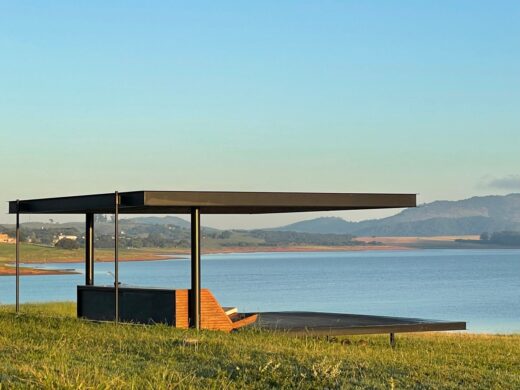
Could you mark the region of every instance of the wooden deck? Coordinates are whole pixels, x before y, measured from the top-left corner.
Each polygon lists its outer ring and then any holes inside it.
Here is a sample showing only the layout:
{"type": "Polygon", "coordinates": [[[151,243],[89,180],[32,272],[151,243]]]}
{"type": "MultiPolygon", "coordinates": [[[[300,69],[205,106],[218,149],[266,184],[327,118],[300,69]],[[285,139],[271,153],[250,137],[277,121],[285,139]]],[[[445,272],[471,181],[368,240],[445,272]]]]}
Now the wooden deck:
{"type": "Polygon", "coordinates": [[[251,326],[263,329],[280,331],[300,335],[330,335],[335,336],[344,335],[367,334],[399,333],[404,332],[444,331],[457,330],[466,330],[466,322],[439,321],[423,319],[365,315],[315,312],[260,312],[256,322],[251,326]]]}

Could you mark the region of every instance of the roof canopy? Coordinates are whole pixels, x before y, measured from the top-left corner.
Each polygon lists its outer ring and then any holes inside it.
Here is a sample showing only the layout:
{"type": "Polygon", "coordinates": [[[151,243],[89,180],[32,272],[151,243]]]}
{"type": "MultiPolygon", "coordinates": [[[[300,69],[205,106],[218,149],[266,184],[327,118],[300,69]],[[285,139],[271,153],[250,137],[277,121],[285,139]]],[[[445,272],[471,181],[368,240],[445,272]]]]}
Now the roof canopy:
{"type": "MultiPolygon", "coordinates": [[[[120,197],[119,213],[132,214],[179,214],[190,213],[191,208],[199,206],[201,213],[209,214],[250,214],[319,211],[371,209],[416,207],[416,194],[332,193],[257,192],[220,192],[198,191],[137,191],[119,193],[120,197]]],[[[19,200],[19,213],[24,214],[36,213],[49,214],[77,214],[100,213],[113,213],[115,208],[115,193],[101,194],[26,200],[19,200]]],[[[10,201],[9,206],[9,213],[17,213],[17,201],[10,201]]]]}

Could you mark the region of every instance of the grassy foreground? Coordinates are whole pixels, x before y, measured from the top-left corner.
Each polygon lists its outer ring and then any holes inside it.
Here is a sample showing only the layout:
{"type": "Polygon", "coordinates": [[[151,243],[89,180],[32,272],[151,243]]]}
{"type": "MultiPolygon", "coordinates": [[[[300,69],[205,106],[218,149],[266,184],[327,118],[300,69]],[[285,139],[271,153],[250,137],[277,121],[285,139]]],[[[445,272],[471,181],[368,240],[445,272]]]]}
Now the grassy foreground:
{"type": "Polygon", "coordinates": [[[305,337],[297,338],[282,334],[247,330],[233,334],[205,331],[200,333],[163,326],[120,325],[91,323],[74,318],[75,305],[70,302],[21,306],[24,314],[16,316],[12,307],[0,306],[0,388],[194,388],[340,388],[371,388],[375,389],[412,388],[478,388],[509,389],[520,388],[520,335],[499,336],[456,334],[428,334],[398,335],[396,349],[389,348],[387,336],[359,336],[341,339],[332,339],[305,337]]]}

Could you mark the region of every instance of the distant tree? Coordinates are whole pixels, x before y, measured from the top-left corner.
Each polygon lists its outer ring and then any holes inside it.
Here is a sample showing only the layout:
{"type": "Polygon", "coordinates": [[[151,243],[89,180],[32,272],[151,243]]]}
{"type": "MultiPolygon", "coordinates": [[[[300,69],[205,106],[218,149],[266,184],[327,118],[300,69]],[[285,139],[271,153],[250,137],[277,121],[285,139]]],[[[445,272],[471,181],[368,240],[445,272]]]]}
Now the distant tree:
{"type": "Polygon", "coordinates": [[[132,238],[128,239],[128,243],[127,246],[134,248],[141,248],[145,245],[143,245],[143,240],[139,238],[132,238]]]}
{"type": "Polygon", "coordinates": [[[516,246],[520,245],[520,232],[514,231],[503,231],[499,232],[494,232],[490,237],[488,241],[495,244],[508,245],[516,246]]]}
{"type": "Polygon", "coordinates": [[[480,240],[487,241],[490,239],[490,236],[488,232],[483,232],[480,236],[480,240]]]}
{"type": "Polygon", "coordinates": [[[74,249],[78,249],[79,247],[79,243],[75,240],[70,239],[66,238],[63,238],[56,243],[55,246],[56,247],[60,249],[70,249],[68,250],[74,249]]]}
{"type": "Polygon", "coordinates": [[[107,222],[107,218],[105,214],[95,214],[94,217],[94,222],[97,223],[105,223],[107,222]]]}
{"type": "Polygon", "coordinates": [[[227,231],[224,231],[220,233],[218,238],[223,239],[227,239],[231,238],[232,233],[230,231],[226,230],[227,231]]]}
{"type": "Polygon", "coordinates": [[[113,236],[109,235],[98,235],[100,236],[96,236],[95,243],[95,247],[102,248],[113,248],[114,246],[114,240],[113,236]]]}
{"type": "Polygon", "coordinates": [[[186,247],[186,248],[190,246],[191,244],[190,240],[182,239],[175,242],[174,246],[179,247],[186,247]]]}
{"type": "Polygon", "coordinates": [[[254,230],[249,233],[253,237],[265,240],[265,245],[273,246],[288,245],[303,245],[308,244],[317,245],[342,246],[363,245],[363,243],[358,241],[354,241],[352,235],[342,234],[327,234],[309,233],[286,231],[276,231],[254,230]]]}

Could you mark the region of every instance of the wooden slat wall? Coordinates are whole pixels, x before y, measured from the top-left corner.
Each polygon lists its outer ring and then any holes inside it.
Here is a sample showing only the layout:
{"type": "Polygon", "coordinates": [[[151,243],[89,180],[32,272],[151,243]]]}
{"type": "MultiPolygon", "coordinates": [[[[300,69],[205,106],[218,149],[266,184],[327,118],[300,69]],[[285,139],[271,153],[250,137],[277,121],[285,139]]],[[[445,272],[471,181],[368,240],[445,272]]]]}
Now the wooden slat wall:
{"type": "MultiPolygon", "coordinates": [[[[229,332],[234,329],[248,324],[253,322],[256,320],[256,316],[252,316],[234,323],[225,312],[211,292],[207,289],[201,289],[201,329],[220,330],[229,332]]],[[[188,328],[189,324],[189,290],[186,289],[182,290],[176,290],[176,318],[175,323],[177,328],[188,328]]]]}
{"type": "Polygon", "coordinates": [[[175,295],[176,299],[175,312],[176,317],[175,320],[176,327],[181,328],[188,328],[189,324],[188,317],[188,290],[176,290],[175,295]]]}
{"type": "MultiPolygon", "coordinates": [[[[204,329],[231,331],[233,327],[231,321],[215,298],[208,289],[201,289],[201,328],[204,329]]],[[[176,327],[183,328],[188,328],[189,324],[189,309],[189,290],[183,289],[185,290],[176,290],[176,327]]]]}
{"type": "Polygon", "coordinates": [[[231,331],[233,328],[232,322],[222,308],[211,292],[207,289],[201,289],[201,327],[204,329],[231,331]]]}

